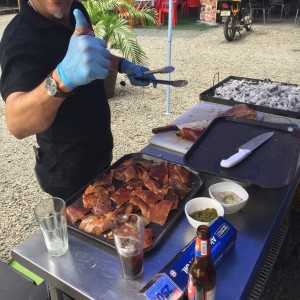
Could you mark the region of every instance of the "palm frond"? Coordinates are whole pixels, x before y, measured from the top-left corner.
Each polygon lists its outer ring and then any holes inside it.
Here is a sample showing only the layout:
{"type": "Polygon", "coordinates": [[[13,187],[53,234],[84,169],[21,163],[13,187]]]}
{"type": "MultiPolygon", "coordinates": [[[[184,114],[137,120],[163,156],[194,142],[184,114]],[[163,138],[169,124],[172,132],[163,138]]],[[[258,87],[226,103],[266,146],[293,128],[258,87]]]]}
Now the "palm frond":
{"type": "Polygon", "coordinates": [[[123,57],[137,64],[147,65],[147,58],[146,54],[138,42],[134,29],[129,26],[129,21],[138,20],[144,22],[144,24],[158,24],[157,12],[154,8],[137,6],[128,0],[82,0],[82,2],[89,14],[96,35],[107,41],[109,48],[117,50],[123,55],[123,57]]]}
{"type": "Polygon", "coordinates": [[[129,25],[128,20],[119,18],[114,16],[115,19],[113,25],[111,21],[111,16],[103,16],[102,20],[97,23],[94,27],[95,32],[96,36],[100,37],[108,42],[108,48],[117,50],[121,53],[123,57],[133,62],[138,64],[147,65],[147,58],[146,54],[139,44],[135,33],[129,25]]]}

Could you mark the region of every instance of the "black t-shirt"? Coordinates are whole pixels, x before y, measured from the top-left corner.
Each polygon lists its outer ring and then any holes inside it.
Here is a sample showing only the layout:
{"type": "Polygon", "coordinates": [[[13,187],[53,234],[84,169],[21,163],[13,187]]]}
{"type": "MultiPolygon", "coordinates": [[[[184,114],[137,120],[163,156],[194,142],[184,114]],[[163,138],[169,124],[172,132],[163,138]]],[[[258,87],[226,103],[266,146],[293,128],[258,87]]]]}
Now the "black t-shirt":
{"type": "MultiPolygon", "coordinates": [[[[59,164],[68,178],[91,178],[96,166],[100,164],[103,159],[108,157],[113,148],[113,140],[110,125],[110,111],[108,101],[105,93],[103,80],[96,80],[89,84],[75,88],[73,94],[66,98],[58,110],[56,118],[49,128],[36,136],[43,156],[43,162],[45,169],[49,170],[59,164]]],[[[22,2],[20,13],[16,15],[4,31],[0,46],[0,58],[2,73],[0,84],[1,94],[4,100],[13,92],[20,91],[30,91],[42,82],[47,76],[62,60],[66,54],[70,38],[75,28],[75,19],[73,15],[73,9],[79,8],[89,21],[87,13],[81,3],[73,2],[71,10],[71,24],[73,29],[51,22],[33,10],[26,2],[22,2]]]]}

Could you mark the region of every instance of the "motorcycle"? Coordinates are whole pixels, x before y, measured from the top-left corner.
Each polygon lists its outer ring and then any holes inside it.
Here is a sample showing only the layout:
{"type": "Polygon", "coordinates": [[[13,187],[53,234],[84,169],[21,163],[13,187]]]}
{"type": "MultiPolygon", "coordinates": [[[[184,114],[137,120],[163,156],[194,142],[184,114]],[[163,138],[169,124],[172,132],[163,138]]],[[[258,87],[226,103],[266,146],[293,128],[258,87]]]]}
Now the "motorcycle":
{"type": "Polygon", "coordinates": [[[225,37],[227,41],[232,41],[234,38],[237,31],[240,35],[243,29],[250,31],[252,26],[253,18],[253,13],[250,0],[224,0],[226,1],[220,0],[218,3],[221,20],[223,24],[223,32],[225,37]]]}

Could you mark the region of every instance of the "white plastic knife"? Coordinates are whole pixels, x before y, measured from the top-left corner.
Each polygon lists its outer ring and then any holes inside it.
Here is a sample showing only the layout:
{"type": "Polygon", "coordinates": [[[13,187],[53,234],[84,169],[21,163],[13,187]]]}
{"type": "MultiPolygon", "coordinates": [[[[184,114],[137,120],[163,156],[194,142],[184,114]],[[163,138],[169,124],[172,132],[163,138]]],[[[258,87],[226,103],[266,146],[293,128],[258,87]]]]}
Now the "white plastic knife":
{"type": "Polygon", "coordinates": [[[233,155],[230,157],[221,161],[220,165],[225,168],[229,168],[234,166],[251,154],[253,150],[254,150],[265,142],[273,136],[274,132],[273,130],[272,132],[268,132],[260,135],[254,138],[253,138],[246,143],[238,147],[238,152],[233,155]]]}

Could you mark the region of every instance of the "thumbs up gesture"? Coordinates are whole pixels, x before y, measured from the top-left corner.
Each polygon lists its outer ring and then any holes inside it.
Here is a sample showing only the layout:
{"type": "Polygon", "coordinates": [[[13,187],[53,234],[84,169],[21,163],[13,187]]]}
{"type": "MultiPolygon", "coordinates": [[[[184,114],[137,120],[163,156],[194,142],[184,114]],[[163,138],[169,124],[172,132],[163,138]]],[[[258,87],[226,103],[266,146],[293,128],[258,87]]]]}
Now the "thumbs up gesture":
{"type": "Polygon", "coordinates": [[[103,40],[90,35],[88,35],[88,24],[84,16],[80,10],[75,9],[74,14],[76,22],[76,28],[70,40],[67,52],[63,60],[56,68],[61,80],[69,89],[73,89],[78,86],[87,84],[96,79],[105,79],[108,75],[111,64],[110,60],[111,54],[106,48],[106,42],[103,40]]]}

